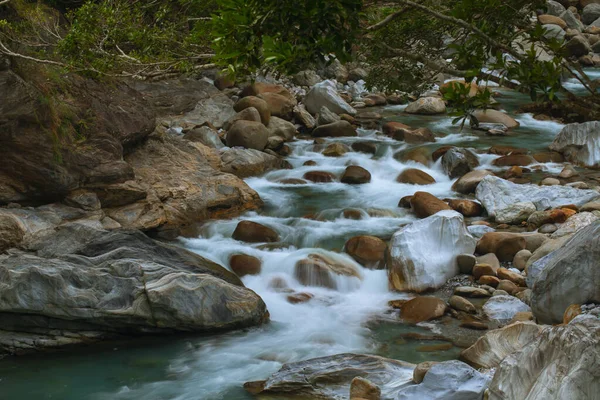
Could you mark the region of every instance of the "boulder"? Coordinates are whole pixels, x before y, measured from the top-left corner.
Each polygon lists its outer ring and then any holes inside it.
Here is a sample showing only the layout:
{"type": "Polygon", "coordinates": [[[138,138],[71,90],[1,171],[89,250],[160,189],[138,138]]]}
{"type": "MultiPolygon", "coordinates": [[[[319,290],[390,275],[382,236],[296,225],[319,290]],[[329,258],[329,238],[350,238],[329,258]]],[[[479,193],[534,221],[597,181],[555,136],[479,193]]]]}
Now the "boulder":
{"type": "Polygon", "coordinates": [[[555,39],[559,41],[563,41],[565,38],[565,32],[559,25],[549,24],[544,24],[546,25],[542,25],[544,32],[543,36],[547,39],[555,39]]]}
{"type": "Polygon", "coordinates": [[[495,217],[498,211],[508,207],[514,203],[523,202],[531,202],[535,204],[537,210],[544,210],[548,208],[557,207],[567,204],[573,204],[580,206],[599,197],[600,193],[592,190],[585,190],[577,189],[565,186],[554,186],[550,187],[524,184],[515,184],[497,177],[491,176],[487,176],[482,179],[476,190],[476,197],[485,208],[490,216],[495,217]]]}
{"type": "Polygon", "coordinates": [[[213,127],[218,129],[224,127],[227,122],[235,115],[234,103],[229,97],[220,92],[210,97],[202,100],[197,103],[194,109],[183,115],[172,120],[172,126],[200,126],[209,123],[213,127]]]}
{"type": "Polygon", "coordinates": [[[410,168],[405,170],[397,177],[396,181],[400,183],[420,185],[426,185],[436,183],[435,179],[425,172],[421,170],[413,168],[410,168]]]}
{"type": "Polygon", "coordinates": [[[139,231],[107,231],[76,223],[71,223],[37,235],[29,241],[25,250],[0,256],[0,273],[4,278],[0,284],[3,295],[0,304],[3,320],[0,350],[7,352],[23,352],[113,337],[117,334],[126,336],[153,333],[194,332],[208,332],[254,326],[269,319],[265,304],[253,291],[246,289],[236,276],[222,267],[180,247],[154,241],[139,231]]]}
{"type": "Polygon", "coordinates": [[[418,296],[402,304],[400,308],[400,316],[403,321],[414,324],[439,318],[443,316],[446,310],[447,306],[445,302],[439,298],[426,296],[418,296]]]}
{"type": "Polygon", "coordinates": [[[499,167],[518,166],[526,166],[535,163],[535,159],[529,155],[521,154],[512,154],[510,155],[506,155],[494,160],[492,164],[499,167]]]}
{"type": "Polygon", "coordinates": [[[244,178],[261,175],[272,170],[289,168],[289,164],[280,158],[264,152],[253,149],[231,148],[221,150],[220,155],[222,164],[220,170],[234,175],[240,178],[244,178]]]}
{"type": "Polygon", "coordinates": [[[459,269],[460,273],[465,274],[470,274],[477,261],[476,257],[471,254],[461,254],[457,256],[457,262],[459,269]]]}
{"type": "Polygon", "coordinates": [[[350,148],[346,145],[342,143],[336,142],[337,143],[332,143],[327,146],[323,151],[322,154],[327,157],[340,157],[350,151],[350,148]]]}
{"type": "Polygon", "coordinates": [[[513,261],[513,267],[521,271],[525,270],[527,263],[527,261],[531,258],[532,254],[532,252],[526,249],[523,249],[516,253],[514,258],[513,261]]]}
{"type": "Polygon", "coordinates": [[[270,110],[271,116],[275,116],[287,120],[291,120],[293,116],[293,112],[294,108],[298,104],[295,98],[286,96],[278,93],[269,92],[265,92],[256,96],[262,99],[266,102],[270,110]]]}
{"type": "Polygon", "coordinates": [[[600,319],[587,315],[577,317],[567,325],[547,327],[521,350],[509,355],[500,363],[489,386],[489,400],[503,400],[522,399],[526,400],[543,399],[594,399],[600,391],[600,369],[592,367],[600,363],[600,319]]]}
{"type": "Polygon", "coordinates": [[[308,111],[313,114],[317,114],[321,109],[324,106],[334,113],[339,114],[344,114],[355,115],[357,111],[353,108],[338,94],[335,82],[328,80],[316,84],[312,87],[305,97],[304,102],[308,111]]]}
{"type": "Polygon", "coordinates": [[[225,123],[223,127],[225,130],[229,130],[234,123],[240,120],[251,121],[262,123],[261,116],[256,108],[252,107],[248,107],[234,115],[225,123]]]}
{"type": "Polygon", "coordinates": [[[513,319],[514,316],[519,312],[526,312],[531,311],[529,306],[516,298],[508,295],[492,296],[483,306],[484,313],[491,319],[497,320],[504,324],[513,319]]]}
{"type": "Polygon", "coordinates": [[[267,144],[269,135],[269,131],[262,123],[253,121],[240,120],[235,122],[227,133],[226,142],[228,147],[240,147],[258,150],[264,150],[267,144]]]}
{"type": "Polygon", "coordinates": [[[325,183],[332,182],[336,180],[336,176],[333,174],[329,172],[323,171],[309,171],[303,175],[303,178],[309,181],[316,183],[325,183]]]}
{"type": "Polygon", "coordinates": [[[290,141],[294,139],[298,132],[295,125],[283,119],[279,118],[275,116],[272,116],[269,123],[267,127],[270,136],[277,136],[282,138],[286,141],[290,141]]]}
{"type": "Polygon", "coordinates": [[[599,18],[600,18],[600,4],[595,3],[591,3],[584,7],[581,13],[582,22],[586,25],[590,25],[591,24],[599,18]]]}
{"type": "Polygon", "coordinates": [[[567,219],[567,221],[560,225],[556,231],[552,233],[551,238],[556,239],[565,236],[570,235],[580,230],[594,222],[600,218],[593,213],[587,212],[582,212],[577,214],[576,214],[567,219]]]}
{"type": "Polygon", "coordinates": [[[297,73],[293,76],[293,81],[296,85],[303,86],[311,87],[317,84],[322,80],[320,76],[313,70],[305,70],[297,73]]]}
{"type": "Polygon", "coordinates": [[[394,399],[399,400],[414,400],[418,399],[437,400],[481,400],[489,383],[489,377],[475,370],[461,361],[453,360],[438,363],[432,366],[424,377],[422,383],[417,385],[412,385],[400,390],[399,395],[394,399]]]}
{"type": "Polygon", "coordinates": [[[338,82],[344,84],[348,81],[349,77],[349,73],[347,68],[337,59],[335,59],[327,65],[324,71],[324,76],[331,79],[335,79],[338,82]]]}
{"type": "Polygon", "coordinates": [[[312,286],[325,287],[331,289],[337,289],[338,285],[337,276],[345,276],[345,277],[362,279],[362,276],[356,266],[341,256],[330,254],[329,255],[313,253],[308,255],[306,258],[300,260],[295,264],[294,271],[295,278],[302,284],[308,286],[312,286]]]}
{"type": "Polygon", "coordinates": [[[482,180],[487,176],[494,176],[492,172],[485,170],[476,170],[467,173],[461,177],[453,184],[452,189],[453,190],[459,193],[466,194],[474,193],[477,187],[482,180]]]}
{"type": "Polygon", "coordinates": [[[568,40],[565,47],[569,55],[575,57],[580,57],[588,54],[593,51],[588,41],[582,36],[577,35],[568,40]]]}
{"type": "Polygon", "coordinates": [[[480,254],[494,253],[500,261],[512,261],[517,253],[527,247],[527,241],[523,236],[518,234],[505,232],[488,232],[482,236],[482,238],[478,241],[476,251],[480,254]]]}
{"type": "Polygon", "coordinates": [[[528,219],[536,210],[536,206],[531,202],[519,202],[510,205],[497,211],[495,217],[495,221],[502,224],[511,224],[515,225],[528,220],[528,219]]]}
{"type": "Polygon", "coordinates": [[[538,20],[542,25],[547,24],[552,24],[560,26],[563,30],[567,28],[567,23],[561,18],[557,16],[546,14],[542,14],[544,15],[538,15],[538,20]]]}
{"type": "MultiPolygon", "coordinates": [[[[596,166],[600,163],[600,121],[592,121],[590,122],[569,124],[565,126],[554,140],[550,146],[550,150],[556,151],[564,154],[567,159],[574,163],[589,167],[596,166]]],[[[600,7],[600,3],[596,5],[600,7]]]]}
{"type": "Polygon", "coordinates": [[[482,369],[488,369],[495,368],[509,355],[515,353],[534,340],[543,331],[543,327],[534,323],[528,322],[518,322],[502,328],[489,331],[477,340],[473,345],[461,352],[460,358],[475,368],[482,369]]]}
{"type": "Polygon", "coordinates": [[[277,242],[279,239],[277,232],[270,228],[255,222],[245,220],[238,223],[231,237],[236,240],[251,243],[264,243],[277,242]]]}
{"type": "Polygon", "coordinates": [[[423,380],[428,371],[430,370],[432,366],[438,363],[439,362],[431,361],[424,361],[426,362],[419,363],[415,368],[413,374],[413,382],[417,384],[421,383],[423,380]]]}
{"type": "Polygon", "coordinates": [[[388,264],[390,285],[394,290],[419,292],[437,288],[459,273],[456,257],[464,253],[470,254],[474,252],[476,243],[465,227],[462,215],[453,211],[442,211],[425,219],[416,221],[402,228],[393,235],[390,244],[390,256],[388,264]]]}
{"type": "Polygon", "coordinates": [[[297,122],[304,126],[306,129],[310,130],[314,129],[317,125],[315,118],[308,112],[303,104],[294,107],[294,116],[297,122]]]}
{"type": "Polygon", "coordinates": [[[208,147],[216,149],[220,149],[225,147],[221,139],[216,131],[207,126],[201,126],[203,127],[198,127],[191,130],[186,133],[183,138],[190,141],[200,143],[208,147]]]}
{"type": "Polygon", "coordinates": [[[562,4],[558,2],[553,0],[550,0],[546,2],[546,3],[548,14],[558,17],[559,16],[564,12],[566,11],[566,9],[562,4]]]}
{"type": "Polygon", "coordinates": [[[334,123],[318,126],[312,133],[314,137],[334,137],[353,136],[357,136],[356,130],[349,122],[341,120],[343,121],[334,122],[334,123]]]}
{"type": "Polygon", "coordinates": [[[341,118],[336,114],[332,112],[325,106],[323,106],[319,111],[317,118],[317,124],[320,125],[324,125],[336,122],[341,120],[341,118]]]}
{"type": "Polygon", "coordinates": [[[505,125],[509,129],[518,128],[520,125],[518,121],[503,112],[492,109],[488,109],[486,110],[476,110],[473,114],[479,122],[486,123],[496,123],[505,125]]]}
{"type": "Polygon", "coordinates": [[[230,257],[229,262],[230,267],[233,272],[240,277],[248,275],[256,275],[260,274],[261,270],[262,263],[260,259],[256,257],[244,254],[236,254],[230,257]]]}
{"type": "Polygon", "coordinates": [[[271,113],[269,106],[266,101],[257,97],[253,96],[248,96],[239,100],[234,106],[234,111],[240,112],[248,108],[254,108],[260,113],[262,123],[266,126],[270,123],[271,113]]]}
{"type": "Polygon", "coordinates": [[[427,192],[416,192],[412,197],[410,201],[411,206],[416,215],[421,218],[425,218],[435,214],[443,210],[452,210],[452,208],[446,203],[427,192]]]}
{"type": "Polygon", "coordinates": [[[470,172],[475,168],[479,166],[479,162],[476,156],[470,150],[459,148],[450,148],[442,157],[442,167],[446,174],[452,179],[463,176],[470,172]]]}
{"type": "Polygon", "coordinates": [[[280,370],[272,375],[266,381],[248,382],[243,386],[253,394],[260,394],[264,396],[287,397],[291,396],[310,399],[347,399],[350,391],[351,382],[358,376],[368,380],[381,389],[381,393],[384,400],[394,398],[401,387],[412,381],[413,371],[416,365],[408,363],[375,356],[352,354],[347,353],[307,360],[299,362],[284,364],[280,370]]]}
{"type": "Polygon", "coordinates": [[[538,270],[527,280],[532,291],[532,310],[537,319],[543,323],[560,323],[567,308],[572,304],[600,303],[600,270],[598,266],[598,258],[600,254],[600,222],[597,221],[574,234],[571,239],[554,251],[542,258],[534,262],[528,270],[538,270]]]}
{"type": "Polygon", "coordinates": [[[420,128],[413,130],[404,130],[402,133],[402,137],[395,136],[394,138],[397,140],[403,140],[407,143],[411,144],[415,144],[431,142],[435,142],[435,137],[432,131],[427,128],[420,128]]]}
{"type": "Polygon", "coordinates": [[[385,269],[385,260],[387,248],[387,244],[382,240],[373,236],[356,236],[349,239],[344,246],[346,252],[356,261],[365,267],[371,269],[385,269]]]}
{"type": "Polygon", "coordinates": [[[397,140],[404,140],[402,139],[397,139],[395,138],[402,137],[403,139],[404,132],[408,130],[411,130],[410,126],[404,124],[400,122],[394,121],[388,121],[382,125],[382,130],[385,135],[389,136],[397,140]]]}
{"type": "Polygon", "coordinates": [[[354,151],[363,153],[372,154],[376,154],[378,148],[376,143],[365,141],[361,141],[363,142],[356,142],[352,143],[351,147],[354,151]]]}
{"type": "Polygon", "coordinates": [[[351,184],[365,184],[371,182],[371,176],[370,172],[363,168],[359,166],[348,166],[345,170],[340,180],[342,183],[351,184]]]}
{"type": "Polygon", "coordinates": [[[412,114],[433,115],[438,114],[442,114],[446,112],[446,106],[443,99],[436,97],[423,97],[414,102],[410,103],[405,110],[405,112],[412,114]]]}
{"type": "Polygon", "coordinates": [[[448,205],[454,210],[460,213],[466,217],[475,217],[479,216],[483,214],[483,207],[478,203],[470,200],[458,199],[448,199],[448,205]]]}

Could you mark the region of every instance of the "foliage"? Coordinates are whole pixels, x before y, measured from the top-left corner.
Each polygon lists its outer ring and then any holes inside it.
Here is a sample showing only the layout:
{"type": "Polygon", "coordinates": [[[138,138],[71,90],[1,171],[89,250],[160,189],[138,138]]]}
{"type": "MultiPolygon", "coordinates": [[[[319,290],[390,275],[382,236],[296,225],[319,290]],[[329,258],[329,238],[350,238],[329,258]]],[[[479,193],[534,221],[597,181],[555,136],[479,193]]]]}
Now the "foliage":
{"type": "Polygon", "coordinates": [[[443,89],[443,96],[453,110],[450,115],[455,117],[452,122],[454,124],[460,123],[461,131],[468,119],[471,126],[477,126],[479,122],[474,114],[475,110],[482,109],[489,109],[492,103],[492,94],[488,87],[481,88],[471,84],[458,81],[452,81],[443,89]]]}

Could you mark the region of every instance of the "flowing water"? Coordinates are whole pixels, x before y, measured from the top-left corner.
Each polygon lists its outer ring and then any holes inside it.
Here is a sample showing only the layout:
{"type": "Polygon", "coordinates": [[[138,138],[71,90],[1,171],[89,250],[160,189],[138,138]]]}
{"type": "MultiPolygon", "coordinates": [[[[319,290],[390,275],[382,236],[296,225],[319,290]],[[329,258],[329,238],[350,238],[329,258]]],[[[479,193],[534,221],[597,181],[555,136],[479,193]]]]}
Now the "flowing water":
{"type": "MultiPolygon", "coordinates": [[[[257,292],[266,302],[272,322],[262,327],[216,336],[187,336],[141,339],[132,342],[104,344],[74,351],[7,359],[0,363],[0,399],[110,400],[115,399],[239,400],[252,398],[241,388],[245,381],[264,379],[280,368],[283,363],[346,352],[378,354],[411,362],[452,359],[458,356],[459,349],[443,347],[433,352],[422,352],[420,340],[398,340],[402,332],[430,333],[436,330],[435,324],[414,327],[398,324],[387,309],[387,301],[403,297],[388,291],[386,271],[366,270],[340,252],[346,240],[355,235],[368,234],[387,239],[400,227],[414,220],[410,212],[397,207],[399,199],[425,188],[395,182],[398,173],[409,167],[421,168],[438,181],[425,189],[438,197],[457,196],[451,190],[452,182],[443,172],[439,163],[428,167],[411,162],[403,163],[394,159],[394,154],[410,147],[368,130],[361,130],[358,138],[326,139],[327,143],[338,141],[350,144],[356,141],[370,141],[379,145],[376,156],[352,152],[338,158],[324,157],[320,152],[326,145],[315,145],[312,140],[299,140],[290,144],[293,150],[288,160],[295,168],[271,172],[261,177],[247,179],[247,183],[259,193],[266,206],[260,213],[249,213],[237,219],[211,222],[204,225],[201,237],[179,241],[186,248],[226,266],[231,254],[242,253],[262,258],[263,263],[261,275],[243,277],[245,285],[257,292]],[[358,269],[362,278],[338,278],[336,290],[302,286],[294,279],[293,270],[296,261],[315,252],[343,258],[358,269]],[[286,178],[301,178],[305,172],[313,170],[329,171],[339,176],[348,165],[360,165],[372,173],[372,182],[355,186],[338,183],[288,185],[277,182],[286,178]],[[282,241],[275,246],[251,245],[231,240],[231,234],[241,219],[254,221],[274,228],[280,235],[282,241]],[[304,304],[289,304],[284,293],[272,288],[273,279],[284,282],[294,291],[311,293],[315,298],[304,304]],[[342,218],[345,209],[355,209],[363,216],[360,220],[342,218]],[[316,161],[317,166],[302,166],[308,160],[316,161]]],[[[415,127],[428,127],[443,136],[431,148],[447,144],[484,149],[494,144],[520,146],[535,151],[545,149],[562,127],[559,123],[534,120],[531,115],[517,115],[522,125],[515,136],[491,137],[468,130],[461,133],[448,116],[412,116],[402,113],[403,106],[392,106],[377,110],[389,120],[398,120],[415,127]]],[[[501,104],[508,111],[513,113],[518,105],[528,101],[523,95],[502,90],[501,104]]],[[[497,156],[479,155],[482,168],[492,168],[490,164],[497,156]]],[[[548,164],[540,167],[557,173],[561,166],[548,164]]]]}

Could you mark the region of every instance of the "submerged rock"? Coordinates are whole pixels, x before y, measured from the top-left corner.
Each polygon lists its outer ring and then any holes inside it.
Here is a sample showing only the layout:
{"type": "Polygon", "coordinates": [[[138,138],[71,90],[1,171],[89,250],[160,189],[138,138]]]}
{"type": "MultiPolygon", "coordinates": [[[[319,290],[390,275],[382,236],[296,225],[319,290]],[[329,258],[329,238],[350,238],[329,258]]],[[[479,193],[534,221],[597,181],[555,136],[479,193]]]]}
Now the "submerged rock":
{"type": "Polygon", "coordinates": [[[595,399],[600,391],[600,336],[600,318],[582,315],[577,317],[568,324],[546,328],[533,340],[521,350],[506,357],[497,369],[489,388],[489,400],[512,400],[517,399],[530,400],[595,399]]]}
{"type": "Polygon", "coordinates": [[[466,229],[462,215],[454,211],[442,211],[425,219],[413,222],[396,232],[391,239],[390,246],[389,280],[392,288],[401,291],[414,291],[419,292],[440,287],[449,279],[458,274],[459,270],[456,259],[458,255],[465,253],[471,254],[475,251],[476,242],[466,229]]]}

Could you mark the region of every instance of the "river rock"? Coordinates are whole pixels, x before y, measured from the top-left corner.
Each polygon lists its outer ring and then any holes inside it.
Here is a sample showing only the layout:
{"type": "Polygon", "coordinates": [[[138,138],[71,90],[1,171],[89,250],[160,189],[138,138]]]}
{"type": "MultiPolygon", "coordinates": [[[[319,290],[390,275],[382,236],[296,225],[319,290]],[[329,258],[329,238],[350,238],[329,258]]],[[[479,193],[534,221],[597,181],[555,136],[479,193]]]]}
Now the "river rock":
{"type": "Polygon", "coordinates": [[[416,365],[408,363],[375,356],[352,354],[348,353],[312,359],[304,361],[286,364],[277,372],[264,381],[245,383],[244,388],[254,394],[260,394],[268,396],[292,396],[314,399],[334,399],[338,400],[347,399],[350,391],[351,382],[358,376],[368,380],[381,389],[381,395],[383,399],[392,399],[404,385],[412,381],[413,371],[416,365]]]}
{"type": "Polygon", "coordinates": [[[516,166],[526,166],[535,163],[535,159],[531,156],[524,154],[509,154],[511,155],[506,155],[494,160],[492,164],[499,167],[516,166]]]}
{"type": "MultiPolygon", "coordinates": [[[[569,124],[563,128],[559,134],[551,144],[550,149],[564,154],[569,161],[586,166],[597,166],[600,161],[600,121],[589,121],[591,122],[569,124]]],[[[600,3],[596,5],[600,8],[600,3]]]]}
{"type": "Polygon", "coordinates": [[[323,106],[319,111],[317,118],[317,124],[320,125],[324,125],[335,122],[340,121],[341,118],[336,114],[332,112],[325,106],[323,106]]]}
{"type": "Polygon", "coordinates": [[[317,84],[322,80],[320,76],[313,70],[308,69],[308,70],[301,71],[295,74],[293,78],[293,82],[297,85],[311,87],[317,84]]]}
{"type": "Polygon", "coordinates": [[[27,242],[26,251],[15,251],[8,255],[0,255],[0,274],[4,277],[0,285],[3,295],[0,304],[3,320],[0,349],[9,352],[23,352],[111,337],[115,334],[129,335],[181,331],[209,332],[218,329],[232,329],[260,324],[268,319],[265,303],[252,291],[245,288],[237,276],[222,267],[180,247],[154,241],[138,231],[108,231],[74,223],[61,226],[55,230],[44,231],[27,242]]]}
{"type": "Polygon", "coordinates": [[[513,261],[513,266],[519,270],[521,271],[525,270],[527,263],[527,261],[531,258],[532,254],[532,252],[526,249],[523,249],[516,253],[514,258],[513,261]]]}
{"type": "Polygon", "coordinates": [[[506,232],[490,232],[483,235],[483,236],[478,242],[476,251],[480,254],[494,253],[500,261],[512,261],[517,252],[521,251],[527,247],[527,241],[522,235],[506,232]]]}
{"type": "Polygon", "coordinates": [[[294,277],[302,284],[308,286],[315,286],[324,287],[337,290],[338,286],[336,276],[341,276],[352,277],[362,279],[362,276],[356,267],[346,259],[340,256],[329,255],[313,253],[296,263],[294,269],[294,277]]]}
{"type": "Polygon", "coordinates": [[[451,148],[442,156],[442,167],[448,176],[453,179],[455,178],[464,176],[478,166],[479,166],[479,162],[477,158],[469,149],[451,148]]]}
{"type": "Polygon", "coordinates": [[[351,147],[353,151],[369,154],[376,154],[378,148],[376,143],[374,143],[366,141],[361,141],[363,142],[356,142],[352,143],[351,147]]]}
{"type": "Polygon", "coordinates": [[[492,109],[488,109],[486,110],[476,110],[473,114],[479,122],[488,123],[497,123],[505,125],[508,129],[518,128],[521,124],[513,118],[506,114],[500,111],[492,109]]]}
{"type": "Polygon", "coordinates": [[[222,164],[221,170],[241,178],[245,178],[260,175],[272,170],[289,168],[287,161],[273,155],[253,149],[233,148],[221,149],[220,155],[222,164]]]}
{"type": "Polygon", "coordinates": [[[467,194],[474,193],[477,187],[482,180],[487,176],[495,176],[492,172],[485,170],[475,170],[470,172],[469,172],[461,177],[453,184],[452,189],[457,192],[463,194],[467,194]]]}
{"type": "Polygon", "coordinates": [[[460,273],[463,274],[470,274],[477,261],[476,257],[471,254],[461,254],[457,256],[457,264],[459,268],[460,273]]]}
{"type": "Polygon", "coordinates": [[[348,166],[344,172],[340,180],[342,183],[351,184],[365,184],[371,182],[371,176],[370,172],[363,168],[359,166],[348,166]]]}
{"type": "Polygon", "coordinates": [[[357,377],[352,380],[350,388],[350,399],[375,400],[380,400],[381,396],[381,390],[374,384],[368,380],[360,377],[357,377]]]}
{"type": "Polygon", "coordinates": [[[352,258],[365,267],[371,269],[385,269],[385,260],[387,245],[383,240],[373,236],[355,236],[348,240],[345,245],[345,250],[352,258]]]}
{"type": "Polygon", "coordinates": [[[423,97],[414,102],[411,103],[406,107],[405,112],[412,114],[432,115],[437,114],[442,114],[446,112],[446,106],[442,98],[436,97],[423,97]]]}
{"type": "Polygon", "coordinates": [[[294,107],[294,116],[297,122],[304,126],[306,129],[310,130],[314,129],[317,125],[315,118],[308,112],[303,104],[301,104],[294,107]]]}
{"type": "Polygon", "coordinates": [[[482,368],[487,369],[496,368],[505,357],[518,351],[535,339],[542,331],[543,327],[531,322],[518,322],[502,328],[486,332],[486,334],[478,339],[472,346],[461,352],[460,358],[475,368],[481,369],[482,368]]]}
{"type": "Polygon", "coordinates": [[[397,397],[394,398],[397,400],[415,400],[419,399],[436,400],[481,400],[485,390],[489,383],[489,377],[477,371],[461,361],[453,360],[438,363],[432,366],[424,377],[421,384],[409,386],[401,390],[397,397]]]}
{"type": "Polygon", "coordinates": [[[286,96],[278,93],[270,92],[265,92],[256,96],[262,99],[266,102],[270,110],[271,116],[279,117],[288,121],[292,119],[294,107],[298,104],[296,100],[293,96],[286,96]]]}
{"type": "Polygon", "coordinates": [[[255,222],[246,220],[244,221],[240,221],[236,227],[232,235],[233,239],[250,243],[264,243],[277,242],[279,239],[277,232],[270,228],[255,222]]]}
{"type": "Polygon", "coordinates": [[[456,310],[461,311],[463,311],[469,313],[476,313],[476,309],[475,307],[471,302],[460,296],[452,295],[449,300],[449,305],[456,310]]]}
{"type": "Polygon", "coordinates": [[[456,257],[464,253],[473,254],[475,247],[475,240],[468,232],[464,224],[462,215],[454,211],[442,211],[425,219],[416,221],[402,228],[393,235],[390,243],[389,278],[391,287],[400,291],[414,291],[419,292],[440,287],[448,280],[459,273],[456,257]],[[432,248],[437,249],[432,252],[432,248]]]}
{"type": "Polygon", "coordinates": [[[226,137],[227,146],[232,147],[240,147],[258,150],[264,150],[267,144],[269,133],[268,129],[260,122],[241,120],[235,122],[227,133],[227,139],[226,137]]]}
{"type": "Polygon", "coordinates": [[[501,209],[496,212],[495,221],[499,223],[507,224],[511,224],[515,225],[525,221],[536,211],[536,206],[531,202],[518,202],[501,209]]]}
{"type": "Polygon", "coordinates": [[[262,123],[267,127],[270,122],[271,114],[270,109],[268,105],[265,100],[259,98],[254,96],[248,96],[239,100],[234,106],[234,111],[240,112],[248,108],[254,108],[258,111],[261,118],[262,123]]]}
{"type": "Polygon", "coordinates": [[[543,15],[538,15],[538,20],[542,25],[547,24],[554,24],[559,26],[563,29],[567,29],[567,25],[564,20],[557,16],[545,14],[541,14],[543,15]]]}
{"type": "Polygon", "coordinates": [[[257,109],[253,107],[248,107],[234,115],[225,123],[223,127],[225,130],[229,130],[234,123],[241,120],[258,122],[262,124],[261,116],[257,109]]]}
{"type": "Polygon", "coordinates": [[[579,206],[600,197],[600,193],[593,190],[584,190],[563,186],[546,187],[542,186],[522,184],[515,184],[497,177],[491,176],[486,176],[481,181],[476,190],[476,197],[486,209],[489,215],[495,217],[499,210],[503,210],[515,203],[524,202],[531,202],[535,205],[537,210],[544,210],[548,208],[558,207],[567,204],[572,204],[579,206]]]}
{"type": "Polygon", "coordinates": [[[353,136],[357,136],[356,130],[349,122],[342,120],[329,124],[318,126],[312,133],[314,137],[334,137],[353,136]]]}
{"type": "Polygon", "coordinates": [[[536,261],[528,270],[537,270],[537,272],[527,279],[532,292],[532,310],[537,319],[544,323],[561,323],[566,308],[573,304],[600,303],[600,270],[598,266],[598,260],[600,256],[600,222],[596,221],[587,227],[577,232],[574,236],[555,251],[536,261]]]}
{"type": "Polygon", "coordinates": [[[317,183],[325,183],[332,182],[336,180],[336,176],[333,174],[329,172],[323,171],[309,171],[303,175],[303,178],[312,182],[317,183]]]}
{"type": "Polygon", "coordinates": [[[600,362],[600,318],[582,315],[577,317],[567,325],[547,327],[528,344],[519,351],[507,356],[497,368],[489,388],[489,400],[505,400],[522,399],[526,400],[543,399],[557,400],[562,399],[594,399],[600,391],[600,369],[593,367],[600,362]]]}
{"type": "Polygon", "coordinates": [[[335,82],[328,80],[316,84],[312,87],[305,97],[304,102],[308,111],[312,114],[317,114],[321,109],[324,106],[334,113],[338,114],[344,114],[355,115],[357,111],[353,108],[338,94],[335,82]]]}
{"type": "Polygon", "coordinates": [[[350,151],[350,148],[346,145],[342,143],[336,142],[337,143],[332,143],[327,146],[323,151],[322,154],[327,157],[340,157],[350,151]]]}
{"type": "Polygon", "coordinates": [[[225,147],[221,139],[216,131],[207,126],[201,126],[193,129],[189,131],[184,135],[184,139],[189,141],[202,143],[204,145],[211,148],[218,149],[225,147]]]}
{"type": "Polygon", "coordinates": [[[498,296],[494,296],[487,300],[483,307],[483,312],[491,319],[499,320],[502,323],[506,323],[514,317],[516,313],[531,311],[531,308],[526,304],[514,297],[507,295],[502,295],[498,296]]]}
{"type": "Polygon", "coordinates": [[[431,184],[436,182],[435,179],[425,172],[421,170],[413,168],[410,168],[403,171],[397,178],[397,182],[402,183],[420,185],[426,185],[431,184]]]}
{"type": "Polygon", "coordinates": [[[560,225],[558,228],[550,237],[554,239],[573,234],[574,233],[596,221],[600,218],[593,213],[589,212],[581,212],[567,219],[567,221],[560,225]]]}
{"type": "Polygon", "coordinates": [[[403,321],[414,324],[439,318],[443,316],[446,310],[447,306],[445,302],[439,298],[427,296],[418,296],[402,304],[400,308],[400,316],[403,321]]]}
{"type": "Polygon", "coordinates": [[[443,210],[452,210],[452,208],[444,202],[427,192],[416,192],[412,197],[410,201],[411,206],[416,215],[421,218],[425,218],[435,214],[443,210]]]}
{"type": "Polygon", "coordinates": [[[479,216],[483,214],[483,207],[478,203],[470,200],[460,199],[448,199],[448,205],[454,210],[460,213],[466,217],[475,217],[479,216]]]}
{"type": "Polygon", "coordinates": [[[506,268],[499,268],[497,272],[497,276],[501,279],[509,280],[510,281],[521,287],[525,287],[526,286],[525,279],[522,275],[516,272],[510,270],[506,268]]]}
{"type": "Polygon", "coordinates": [[[600,18],[600,4],[595,3],[591,3],[584,7],[581,13],[582,21],[584,24],[589,25],[591,24],[599,18],[600,18]]]}
{"type": "Polygon", "coordinates": [[[410,144],[415,144],[431,142],[435,142],[435,136],[431,130],[427,128],[419,128],[414,130],[407,130],[403,131],[403,134],[401,138],[393,137],[397,140],[402,140],[410,144]]]}
{"type": "Polygon", "coordinates": [[[260,274],[261,268],[262,263],[260,259],[256,257],[244,254],[236,254],[230,257],[229,262],[230,267],[234,273],[240,277],[248,275],[256,275],[260,274]]]}
{"type": "Polygon", "coordinates": [[[552,15],[557,17],[561,15],[566,9],[560,2],[552,0],[548,0],[546,3],[548,14],[552,15]]]}
{"type": "Polygon", "coordinates": [[[298,132],[295,126],[290,122],[275,116],[272,116],[268,125],[267,128],[269,132],[269,136],[277,136],[282,138],[286,141],[290,141],[294,139],[298,132]]]}
{"type": "Polygon", "coordinates": [[[411,130],[411,127],[407,125],[400,122],[394,121],[388,121],[383,124],[382,129],[384,134],[393,138],[397,140],[403,140],[404,131],[411,130]]]}

